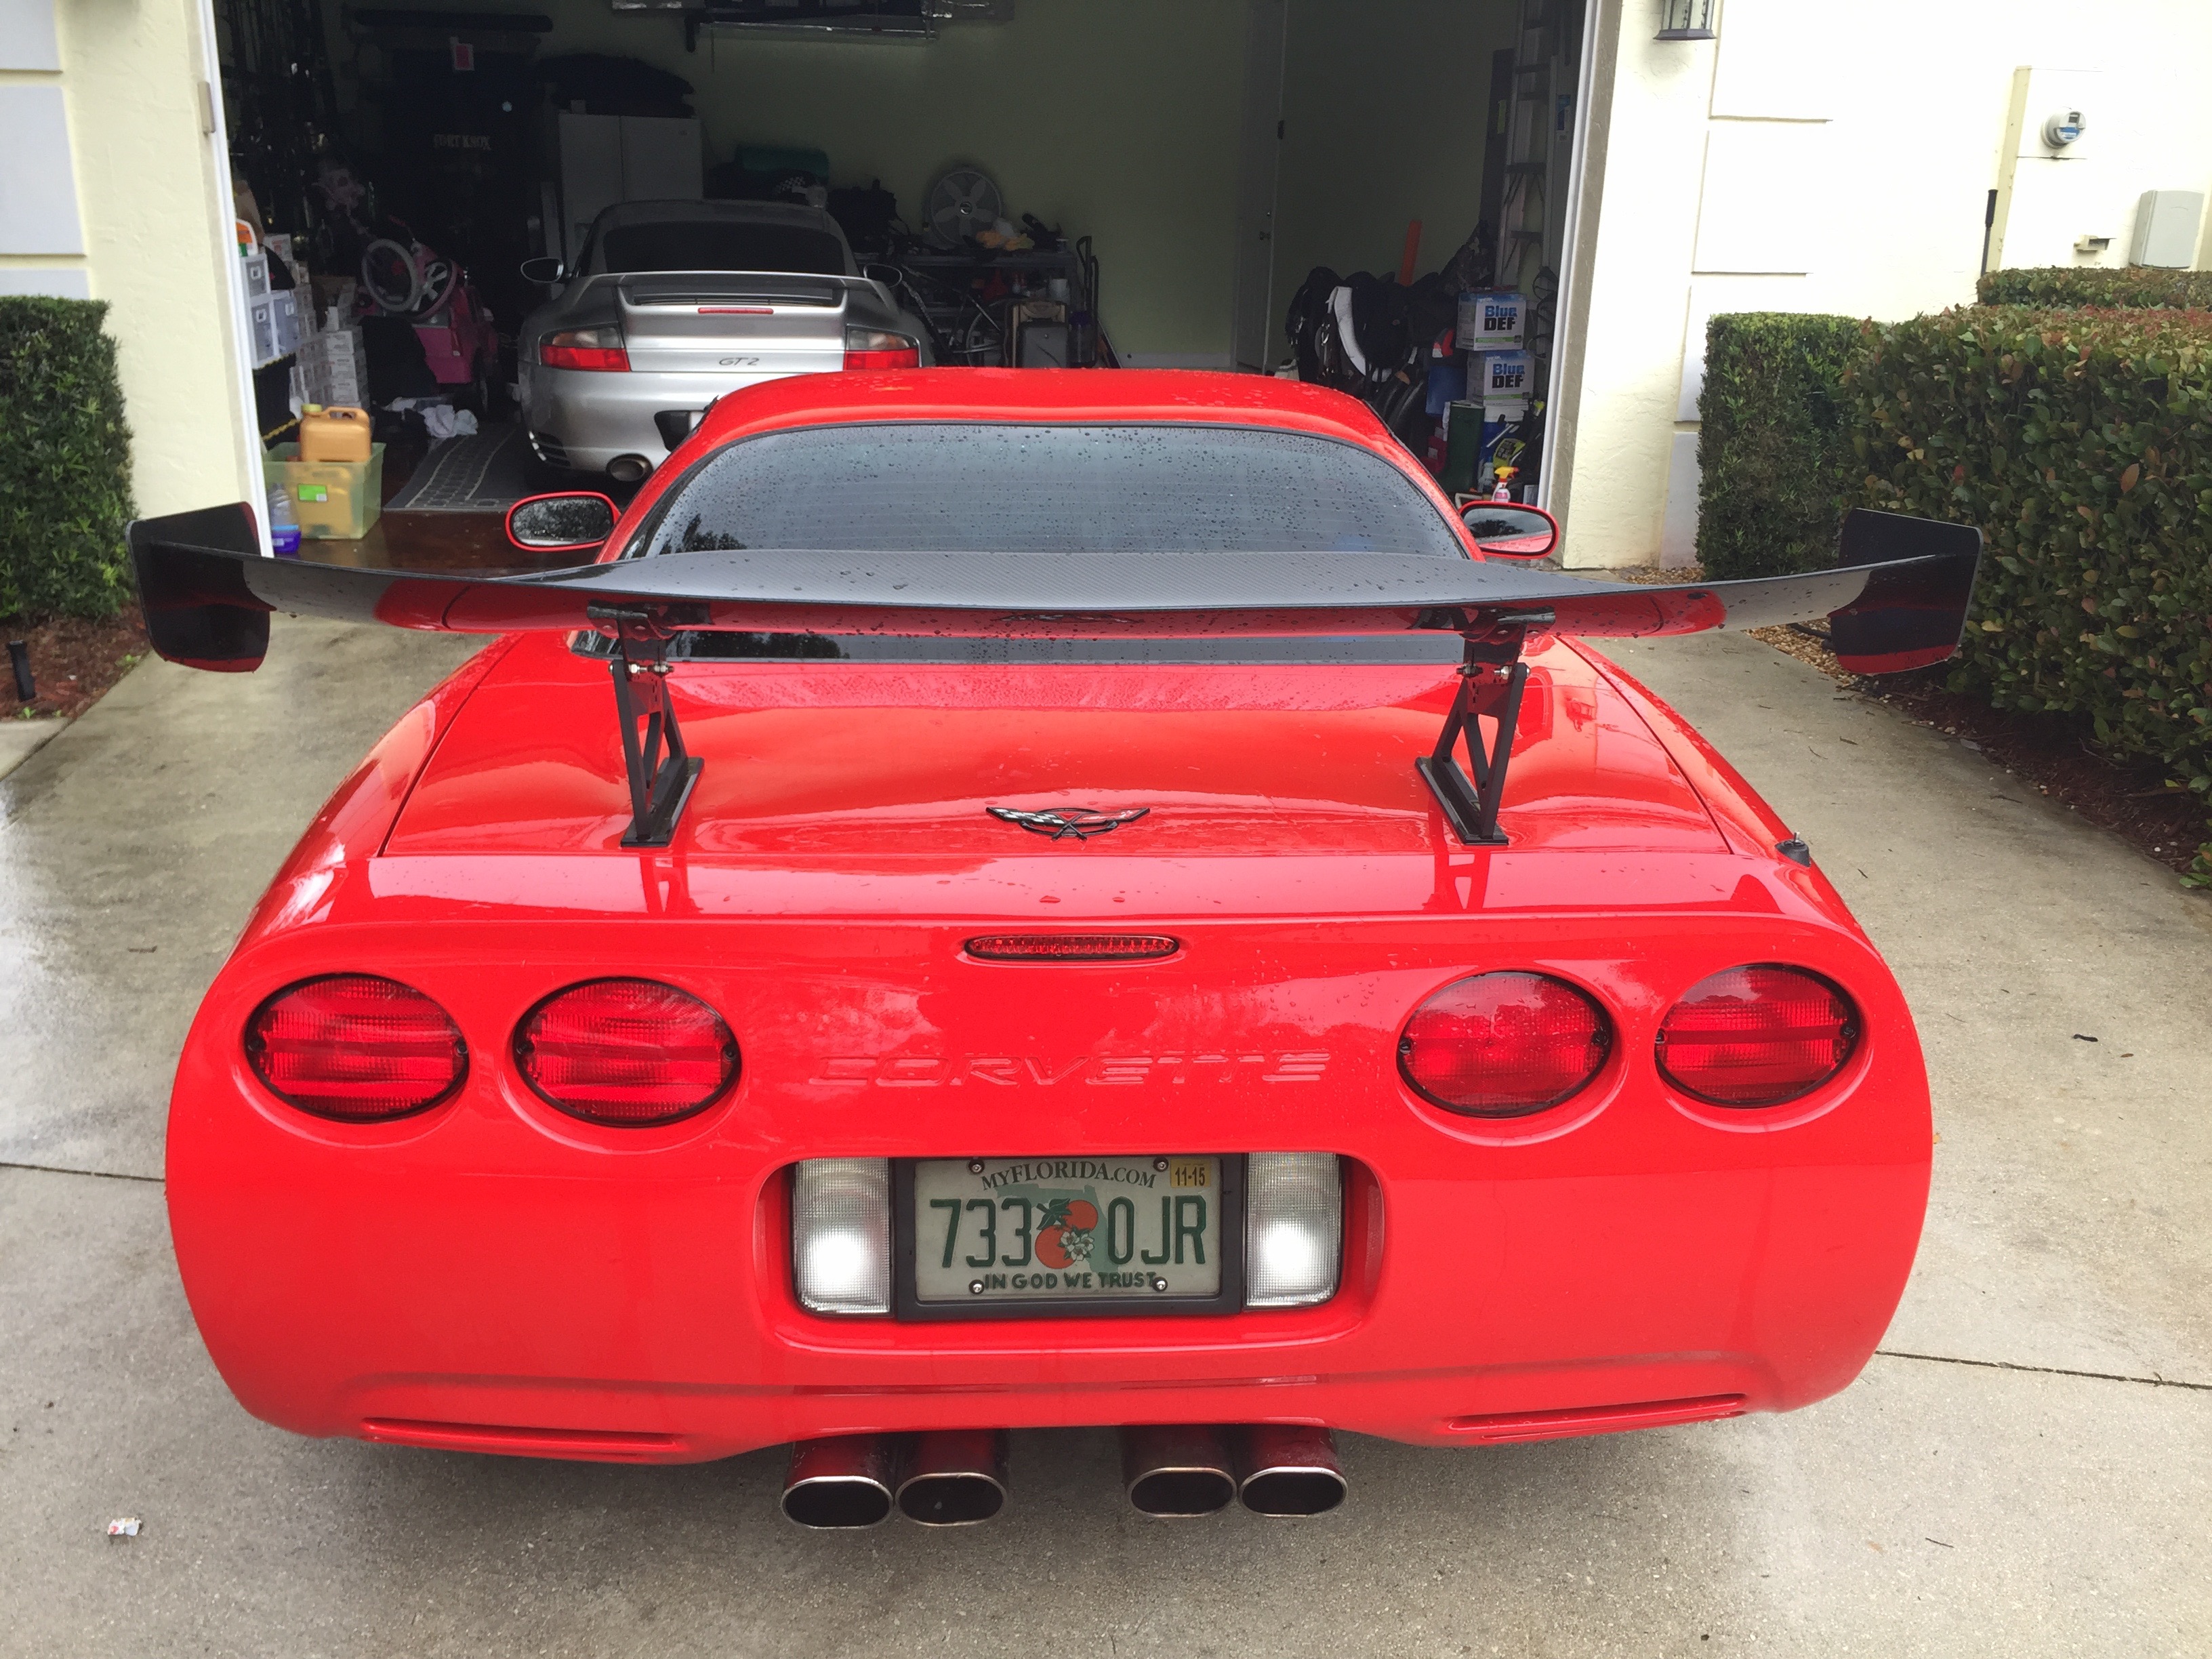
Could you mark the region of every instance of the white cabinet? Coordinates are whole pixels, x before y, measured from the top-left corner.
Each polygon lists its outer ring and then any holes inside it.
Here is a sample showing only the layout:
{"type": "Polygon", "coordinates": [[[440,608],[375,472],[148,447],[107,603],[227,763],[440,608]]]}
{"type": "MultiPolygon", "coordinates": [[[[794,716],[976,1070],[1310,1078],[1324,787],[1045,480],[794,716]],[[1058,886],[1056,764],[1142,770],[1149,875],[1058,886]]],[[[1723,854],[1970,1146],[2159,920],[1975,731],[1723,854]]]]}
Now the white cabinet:
{"type": "Polygon", "coordinates": [[[626,201],[700,199],[703,194],[703,155],[699,121],[696,119],[562,113],[558,131],[562,204],[562,257],[572,268],[578,263],[591,222],[606,207],[626,201]]]}

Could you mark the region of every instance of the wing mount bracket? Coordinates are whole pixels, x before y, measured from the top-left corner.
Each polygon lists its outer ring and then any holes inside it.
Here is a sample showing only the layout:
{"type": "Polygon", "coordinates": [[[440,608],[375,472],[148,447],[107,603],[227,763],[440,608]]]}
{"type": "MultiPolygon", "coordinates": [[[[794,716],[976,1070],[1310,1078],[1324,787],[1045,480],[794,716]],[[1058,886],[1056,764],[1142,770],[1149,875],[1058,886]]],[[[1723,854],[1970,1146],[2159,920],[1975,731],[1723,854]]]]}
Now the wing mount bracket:
{"type": "Polygon", "coordinates": [[[625,848],[656,848],[670,846],[678,821],[703,769],[703,760],[688,753],[666,684],[671,667],[667,659],[672,632],[653,607],[593,603],[586,606],[588,619],[613,641],[613,654],[610,663],[633,819],[620,842],[625,848]]]}
{"type": "Polygon", "coordinates": [[[1463,845],[1504,846],[1510,839],[1497,827],[1528,669],[1522,658],[1528,632],[1549,628],[1556,619],[1551,611],[1526,611],[1475,619],[1462,629],[1466,649],[1452,705],[1432,754],[1415,760],[1416,769],[1435,796],[1451,830],[1463,845]],[[1493,715],[1497,732],[1486,747],[1482,739],[1480,716],[1493,715]],[[1463,740],[1468,763],[1462,769],[1456,752],[1463,740]]]}

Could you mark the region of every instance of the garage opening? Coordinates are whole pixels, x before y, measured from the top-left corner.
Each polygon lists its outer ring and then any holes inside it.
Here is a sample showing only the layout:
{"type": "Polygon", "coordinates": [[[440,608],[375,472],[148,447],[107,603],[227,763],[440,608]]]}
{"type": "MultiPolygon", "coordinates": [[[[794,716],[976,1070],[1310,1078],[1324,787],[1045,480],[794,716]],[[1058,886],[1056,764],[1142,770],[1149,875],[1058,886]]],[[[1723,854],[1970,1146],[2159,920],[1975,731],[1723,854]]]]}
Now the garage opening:
{"type": "Polygon", "coordinates": [[[1316,380],[1364,398],[1454,492],[1540,499],[1574,153],[1585,0],[541,0],[534,6],[432,8],[306,0],[213,0],[233,171],[250,367],[277,551],[337,562],[428,567],[516,563],[501,523],[514,500],[586,483],[623,498],[669,457],[712,400],[775,375],[915,365],[1237,371],[1316,380]]]}

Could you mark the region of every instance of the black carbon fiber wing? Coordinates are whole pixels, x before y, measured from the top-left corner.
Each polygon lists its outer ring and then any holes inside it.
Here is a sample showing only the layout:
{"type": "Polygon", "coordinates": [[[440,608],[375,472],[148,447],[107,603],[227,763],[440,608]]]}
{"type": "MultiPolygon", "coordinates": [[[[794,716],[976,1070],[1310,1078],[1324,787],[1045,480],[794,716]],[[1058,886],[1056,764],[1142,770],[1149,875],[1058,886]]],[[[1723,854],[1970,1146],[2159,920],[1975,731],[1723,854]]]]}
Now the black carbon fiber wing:
{"type": "Polygon", "coordinates": [[[833,552],[770,550],[686,552],[529,574],[442,573],[345,567],[261,556],[249,511],[241,505],[134,523],[129,538],[150,637],[162,657],[202,668],[251,672],[266,653],[268,614],[279,611],[433,630],[484,633],[612,627],[592,611],[641,613],[653,631],[690,629],[1048,638],[1352,635],[1437,630],[1480,636],[1501,628],[1596,637],[1642,637],[1827,619],[1838,658],[1853,672],[1881,673],[1940,662],[1955,649],[1965,620],[1982,539],[1973,527],[1856,510],[1844,526],[1845,564],[1796,576],[1668,586],[1620,584],[1506,563],[1382,554],[1237,553],[1177,556],[833,552]]]}

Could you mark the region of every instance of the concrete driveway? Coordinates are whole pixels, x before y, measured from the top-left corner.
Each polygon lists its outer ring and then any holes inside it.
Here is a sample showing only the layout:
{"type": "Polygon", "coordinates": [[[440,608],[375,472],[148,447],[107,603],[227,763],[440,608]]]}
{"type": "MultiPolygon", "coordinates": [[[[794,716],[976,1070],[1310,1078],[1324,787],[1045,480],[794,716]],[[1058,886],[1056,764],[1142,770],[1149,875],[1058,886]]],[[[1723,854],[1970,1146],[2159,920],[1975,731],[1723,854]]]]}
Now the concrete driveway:
{"type": "Polygon", "coordinates": [[[675,1470],[547,1464],[298,1440],[246,1417],[207,1363],[173,1273],[158,1180],[168,1072],[198,995],[275,863],[331,784],[410,697],[465,653],[457,643],[280,619],[270,667],[247,681],[148,664],[0,786],[0,1652],[34,1654],[502,1655],[1681,1655],[2203,1656],[2212,1636],[2212,904],[1948,740],[1853,697],[1752,640],[1707,637],[1615,653],[1700,725],[1802,834],[1897,968],[1922,1023],[1941,1129],[1933,1211],[1915,1279],[1881,1356],[1846,1394],[1800,1414],[1583,1441],[1449,1454],[1350,1441],[1351,1501],[1316,1522],[1146,1523],[1120,1500],[1108,1434],[1018,1436],[1014,1504],[993,1527],[943,1534],[900,1524],[853,1536],[803,1534],[776,1515],[777,1453],[675,1470]],[[111,1544],[106,1522],[142,1516],[143,1536],[111,1544]]]}

